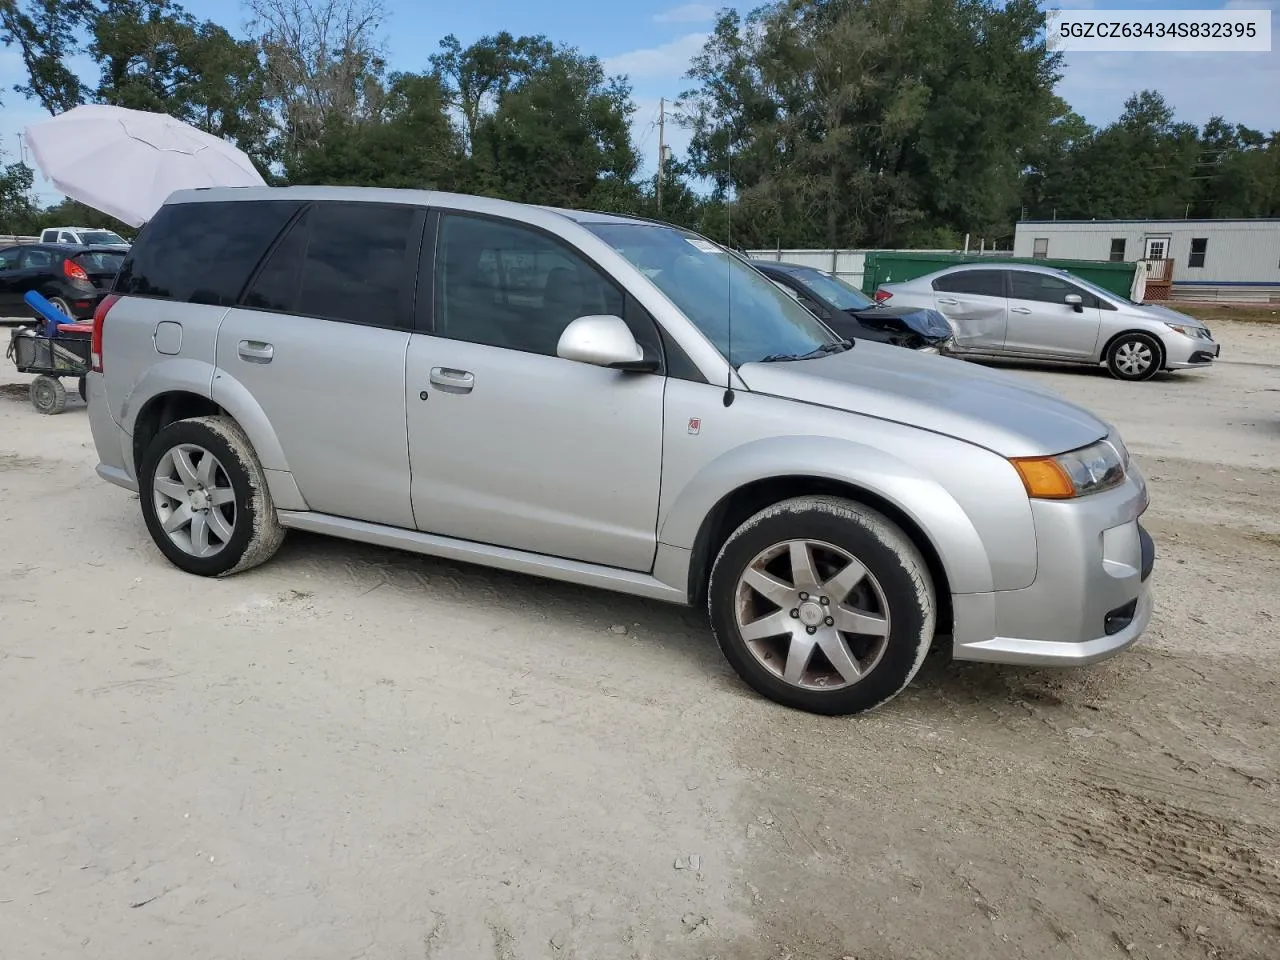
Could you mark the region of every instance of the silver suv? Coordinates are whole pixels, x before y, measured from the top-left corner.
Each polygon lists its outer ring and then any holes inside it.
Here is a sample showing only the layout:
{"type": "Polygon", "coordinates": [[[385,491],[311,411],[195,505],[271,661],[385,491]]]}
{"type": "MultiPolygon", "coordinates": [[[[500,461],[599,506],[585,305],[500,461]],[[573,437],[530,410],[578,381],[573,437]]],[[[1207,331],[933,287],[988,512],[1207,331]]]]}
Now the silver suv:
{"type": "Polygon", "coordinates": [[[844,341],[752,267],[698,235],[652,222],[437,193],[349,188],[253,188],[175,193],[139,237],[96,316],[88,403],[102,478],[139,493],[144,520],[158,548],[180,569],[208,577],[238,572],[267,560],[294,528],[687,604],[705,605],[723,653],[747,684],[782,704],[828,714],[856,713],[890,699],[909,683],[939,633],[957,658],[1042,665],[1091,663],[1133,643],[1151,618],[1152,542],[1138,522],[1148,503],[1145,484],[1116,432],[1090,413],[1009,375],[877,343],[844,341]]]}

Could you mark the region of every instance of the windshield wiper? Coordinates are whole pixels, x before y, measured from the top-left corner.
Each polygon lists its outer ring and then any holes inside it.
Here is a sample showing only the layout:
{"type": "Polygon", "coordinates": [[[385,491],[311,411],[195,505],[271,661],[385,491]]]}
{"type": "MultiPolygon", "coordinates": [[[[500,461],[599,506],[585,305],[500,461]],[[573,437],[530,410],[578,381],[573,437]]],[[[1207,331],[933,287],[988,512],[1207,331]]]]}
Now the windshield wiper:
{"type": "Polygon", "coordinates": [[[853,341],[845,339],[835,342],[822,345],[811,351],[804,354],[774,354],[761,358],[758,362],[770,362],[795,361],[815,358],[821,356],[844,351],[854,346],[853,341]]]}

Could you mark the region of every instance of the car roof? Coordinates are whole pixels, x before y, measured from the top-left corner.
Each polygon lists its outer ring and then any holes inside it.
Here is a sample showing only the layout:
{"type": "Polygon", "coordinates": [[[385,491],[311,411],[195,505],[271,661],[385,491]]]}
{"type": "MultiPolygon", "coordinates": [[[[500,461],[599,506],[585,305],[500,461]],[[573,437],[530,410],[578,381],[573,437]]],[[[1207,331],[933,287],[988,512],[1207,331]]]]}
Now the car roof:
{"type": "Polygon", "coordinates": [[[469,211],[496,215],[518,216],[522,212],[537,210],[558,215],[581,224],[598,223],[659,224],[659,221],[608,213],[523,203],[465,194],[427,190],[365,187],[306,186],[198,188],[176,191],[166,200],[166,205],[195,202],[240,201],[284,199],[398,203],[416,205],[449,205],[451,201],[458,202],[469,211]]]}
{"type": "Polygon", "coordinates": [[[749,263],[763,270],[773,270],[777,272],[789,274],[799,271],[808,270],[817,270],[821,272],[818,268],[812,266],[781,261],[755,259],[751,259],[749,263]]]}
{"type": "Polygon", "coordinates": [[[1066,276],[1072,272],[1064,268],[1011,262],[997,260],[992,262],[981,261],[956,264],[934,271],[926,276],[935,276],[967,269],[996,269],[1020,272],[1030,272],[1066,276]]]}

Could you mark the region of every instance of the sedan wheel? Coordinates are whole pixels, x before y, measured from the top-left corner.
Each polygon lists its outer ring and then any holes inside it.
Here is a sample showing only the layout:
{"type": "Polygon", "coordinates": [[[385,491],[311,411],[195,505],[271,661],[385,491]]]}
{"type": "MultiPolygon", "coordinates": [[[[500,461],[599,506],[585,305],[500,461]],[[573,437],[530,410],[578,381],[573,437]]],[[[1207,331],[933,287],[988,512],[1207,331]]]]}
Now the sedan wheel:
{"type": "Polygon", "coordinates": [[[1163,350],[1155,339],[1147,335],[1134,333],[1122,336],[1111,345],[1107,355],[1107,366],[1112,375],[1118,379],[1133,381],[1141,381],[1149,379],[1159,372],[1163,363],[1163,350]]]}
{"type": "Polygon", "coordinates": [[[932,640],[935,623],[935,598],[927,564],[909,537],[886,517],[858,503],[838,497],[812,496],[791,499],[767,508],[744,522],[726,541],[714,563],[708,588],[708,605],[714,632],[724,655],[742,678],[762,695],[788,706],[824,714],[847,714],[869,709],[899,694],[920,668],[932,640]]]}

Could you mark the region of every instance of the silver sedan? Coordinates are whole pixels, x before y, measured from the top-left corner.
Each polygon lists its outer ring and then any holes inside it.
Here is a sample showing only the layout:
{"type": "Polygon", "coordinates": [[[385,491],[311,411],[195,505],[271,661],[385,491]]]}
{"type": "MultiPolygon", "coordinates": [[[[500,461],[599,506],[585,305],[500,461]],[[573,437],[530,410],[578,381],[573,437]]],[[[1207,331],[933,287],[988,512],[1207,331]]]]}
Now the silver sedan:
{"type": "Polygon", "coordinates": [[[1017,358],[1096,365],[1104,364],[1115,378],[1132,381],[1147,380],[1162,370],[1207,367],[1219,356],[1220,348],[1203,322],[1165,307],[1136,303],[1060,269],[1018,264],[965,264],[941,270],[909,281],[883,284],[876,292],[876,299],[896,305],[936,309],[948,319],[955,331],[952,355],[976,358],[1017,358]]]}

